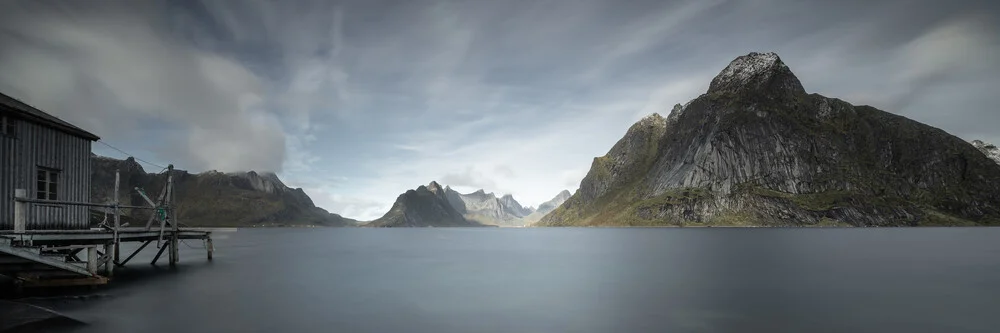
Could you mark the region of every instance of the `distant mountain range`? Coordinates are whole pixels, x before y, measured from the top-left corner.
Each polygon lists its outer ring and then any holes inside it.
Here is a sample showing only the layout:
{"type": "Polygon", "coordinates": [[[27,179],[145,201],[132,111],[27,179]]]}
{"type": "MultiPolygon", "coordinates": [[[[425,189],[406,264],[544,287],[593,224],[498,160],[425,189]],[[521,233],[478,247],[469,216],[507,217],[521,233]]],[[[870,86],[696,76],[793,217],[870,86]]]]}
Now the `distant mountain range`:
{"type": "Polygon", "coordinates": [[[595,158],[577,193],[537,223],[541,226],[663,225],[686,226],[738,225],[743,226],[900,226],[1000,225],[1000,165],[994,163],[996,149],[983,144],[977,147],[939,129],[868,106],[857,106],[841,100],[807,93],[791,70],[773,53],[751,53],[734,60],[712,80],[707,92],[686,104],[675,106],[667,117],[653,114],[634,124],[604,157],[595,158]]]}
{"type": "Polygon", "coordinates": [[[523,219],[526,225],[530,225],[536,222],[549,213],[561,205],[573,195],[565,189],[554,198],[541,204],[535,211],[523,219]]]}
{"type": "MultiPolygon", "coordinates": [[[[198,174],[191,174],[182,170],[175,170],[175,180],[178,220],[182,225],[195,226],[232,227],[269,226],[355,226],[357,221],[333,214],[315,206],[311,199],[300,188],[292,189],[287,186],[273,173],[257,173],[253,171],[234,173],[207,172],[198,174]]],[[[122,160],[92,155],[92,202],[109,203],[113,201],[115,170],[120,170],[120,188],[122,204],[145,206],[145,201],[133,188],[140,187],[155,201],[166,182],[166,174],[147,173],[133,158],[122,160]]],[[[149,215],[147,211],[138,210],[134,211],[125,210],[127,220],[144,226],[149,215]]]]}
{"type": "MultiPolygon", "coordinates": [[[[575,193],[564,191],[537,208],[522,206],[511,194],[497,195],[480,190],[465,195],[435,181],[399,195],[388,213],[368,223],[350,219],[317,208],[303,190],[289,188],[273,173],[176,172],[179,222],[193,226],[353,226],[386,227],[552,226],[906,226],[1000,225],[1000,148],[981,141],[966,142],[939,129],[868,106],[861,106],[807,92],[789,68],[775,53],[752,53],[736,58],[711,81],[707,92],[685,104],[675,106],[666,117],[654,113],[635,123],[605,156],[597,157],[575,193]]],[[[148,173],[133,159],[119,160],[93,155],[93,202],[111,202],[115,170],[121,170],[125,204],[145,204],[132,188],[139,187],[154,197],[165,183],[165,175],[148,173]]],[[[127,220],[145,224],[147,211],[128,212],[127,220]]]]}
{"type": "MultiPolygon", "coordinates": [[[[504,195],[499,198],[493,193],[487,193],[482,189],[466,194],[459,193],[448,186],[443,188],[436,182],[432,182],[428,185],[423,185],[414,190],[410,190],[400,195],[389,212],[382,217],[363,225],[374,227],[433,227],[456,226],[523,226],[528,223],[526,218],[540,212],[530,207],[524,207],[509,194],[504,195]]],[[[553,202],[559,201],[558,197],[541,206],[545,212],[551,211],[553,202]]]]}

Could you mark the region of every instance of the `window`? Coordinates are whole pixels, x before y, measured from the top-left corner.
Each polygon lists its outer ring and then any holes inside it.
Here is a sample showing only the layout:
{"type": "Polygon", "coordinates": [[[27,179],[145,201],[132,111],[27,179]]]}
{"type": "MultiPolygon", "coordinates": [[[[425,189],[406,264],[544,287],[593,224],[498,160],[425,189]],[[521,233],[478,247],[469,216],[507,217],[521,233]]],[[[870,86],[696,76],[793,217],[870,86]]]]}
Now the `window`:
{"type": "Polygon", "coordinates": [[[37,199],[44,200],[57,200],[57,193],[59,177],[59,171],[54,169],[39,167],[37,173],[37,185],[36,189],[37,195],[37,199]]]}
{"type": "Polygon", "coordinates": [[[4,116],[0,118],[0,135],[4,136],[13,137],[15,136],[15,132],[16,126],[15,120],[10,117],[4,116]]]}

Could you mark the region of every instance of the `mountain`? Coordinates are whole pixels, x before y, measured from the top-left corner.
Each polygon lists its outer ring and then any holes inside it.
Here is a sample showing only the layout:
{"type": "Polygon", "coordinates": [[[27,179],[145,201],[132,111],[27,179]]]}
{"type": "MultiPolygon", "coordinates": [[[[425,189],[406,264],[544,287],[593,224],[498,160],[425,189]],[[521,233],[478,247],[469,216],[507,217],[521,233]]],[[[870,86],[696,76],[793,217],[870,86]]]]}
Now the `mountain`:
{"type": "MultiPolygon", "coordinates": [[[[224,173],[212,171],[198,174],[191,174],[182,170],[174,170],[178,220],[182,225],[219,227],[278,226],[353,226],[356,221],[332,214],[316,206],[301,188],[290,189],[273,173],[240,172],[236,173],[224,173]]],[[[142,188],[152,199],[156,199],[166,182],[166,173],[148,173],[132,158],[121,160],[92,155],[92,202],[113,202],[115,169],[120,171],[122,204],[146,206],[145,200],[135,191],[135,187],[142,188]]],[[[128,221],[144,226],[149,216],[147,211],[137,210],[125,210],[128,221]]]]}
{"type": "Polygon", "coordinates": [[[1000,149],[995,145],[978,140],[974,140],[971,144],[975,147],[988,157],[1000,165],[1000,149]]]}
{"type": "Polygon", "coordinates": [[[498,199],[494,193],[486,193],[481,189],[469,194],[462,194],[452,189],[449,186],[445,188],[445,196],[450,204],[467,219],[483,224],[502,226],[519,226],[524,225],[522,218],[532,213],[532,210],[522,206],[509,193],[498,199]]]}
{"type": "Polygon", "coordinates": [[[550,212],[554,210],[571,197],[572,195],[568,190],[564,190],[557,195],[557,196],[550,200],[543,203],[532,213],[524,218],[526,224],[531,224],[536,222],[550,212]]]}
{"type": "Polygon", "coordinates": [[[544,226],[587,225],[713,225],[792,226],[832,225],[851,226],[990,225],[1000,225],[1000,167],[969,143],[936,128],[868,106],[856,106],[841,100],[807,93],[788,66],[774,53],[752,53],[735,59],[711,81],[707,92],[684,105],[676,105],[666,118],[655,113],[635,123],[604,157],[595,158],[577,193],[537,223],[544,226]]]}
{"type": "Polygon", "coordinates": [[[446,195],[446,191],[436,182],[432,181],[428,186],[421,185],[415,190],[409,190],[399,196],[389,212],[380,218],[363,225],[370,227],[463,227],[482,226],[481,224],[464,218],[462,213],[453,206],[446,195]]]}

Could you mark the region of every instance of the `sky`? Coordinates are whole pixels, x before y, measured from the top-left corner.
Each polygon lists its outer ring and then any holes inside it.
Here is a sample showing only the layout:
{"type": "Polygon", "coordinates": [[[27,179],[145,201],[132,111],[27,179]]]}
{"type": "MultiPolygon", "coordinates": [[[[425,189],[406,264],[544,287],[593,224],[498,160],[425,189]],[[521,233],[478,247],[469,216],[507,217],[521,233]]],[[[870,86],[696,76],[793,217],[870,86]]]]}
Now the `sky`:
{"type": "MultiPolygon", "coordinates": [[[[823,1],[770,0],[626,1],[607,0],[527,1],[263,1],[86,1],[5,0],[0,15],[0,90],[99,135],[107,143],[141,159],[194,172],[255,170],[276,172],[288,186],[303,188],[318,206],[350,218],[369,220],[385,214],[400,193],[434,180],[465,193],[481,188],[499,195],[509,193],[524,205],[536,206],[565,189],[575,192],[595,157],[604,155],[635,121],[654,112],[663,114],[705,92],[710,81],[735,57],[755,51],[776,51],[810,92],[873,106],[943,129],[963,139],[1000,142],[1000,3],[995,1],[865,0],[823,1]]],[[[94,153],[122,159],[126,155],[96,143],[94,153]]]]}

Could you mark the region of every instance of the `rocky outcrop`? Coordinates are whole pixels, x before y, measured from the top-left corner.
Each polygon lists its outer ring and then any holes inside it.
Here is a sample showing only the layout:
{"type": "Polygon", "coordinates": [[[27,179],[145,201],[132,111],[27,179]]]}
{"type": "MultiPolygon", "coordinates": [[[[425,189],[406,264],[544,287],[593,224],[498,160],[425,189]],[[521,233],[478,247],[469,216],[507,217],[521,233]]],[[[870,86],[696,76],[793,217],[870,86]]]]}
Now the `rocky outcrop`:
{"type": "Polygon", "coordinates": [[[1000,165],[1000,149],[995,145],[990,143],[986,143],[980,140],[974,140],[971,144],[988,157],[1000,165]]]}
{"type": "Polygon", "coordinates": [[[524,207],[509,194],[504,195],[498,199],[494,193],[487,193],[481,189],[469,194],[462,194],[446,186],[445,191],[448,202],[467,219],[483,224],[502,226],[519,226],[524,225],[523,218],[531,214],[534,210],[524,207]]]}
{"type": "Polygon", "coordinates": [[[550,200],[543,203],[532,213],[524,218],[526,224],[532,224],[536,222],[550,212],[554,210],[571,197],[572,195],[568,190],[564,190],[557,195],[557,196],[550,200]]]}
{"type": "Polygon", "coordinates": [[[654,114],[634,124],[606,155],[595,159],[579,190],[556,210],[542,218],[538,225],[753,225],[776,226],[841,225],[859,226],[1000,225],[1000,167],[970,144],[939,129],[867,106],[856,106],[842,100],[806,93],[790,69],[774,53],[751,53],[733,60],[712,82],[707,92],[684,105],[675,106],[666,118],[654,114]]]}
{"type": "MultiPolygon", "coordinates": [[[[326,211],[316,206],[301,188],[290,189],[273,173],[257,173],[253,171],[230,173],[211,171],[198,174],[191,174],[182,170],[174,170],[178,221],[189,226],[225,226],[230,227],[271,226],[350,226],[358,222],[326,211]]],[[[92,155],[92,187],[91,194],[93,202],[109,203],[113,201],[115,169],[120,172],[122,202],[129,205],[146,206],[145,201],[134,188],[139,187],[155,200],[166,183],[166,172],[148,173],[133,159],[120,160],[92,155]]],[[[127,219],[144,225],[149,212],[124,210],[127,219]]]]}
{"type": "Polygon", "coordinates": [[[436,182],[432,182],[427,186],[422,185],[414,190],[409,190],[399,196],[389,212],[380,218],[365,224],[364,226],[373,227],[463,227],[482,226],[482,224],[466,219],[460,211],[456,209],[449,200],[445,190],[436,182]]]}

